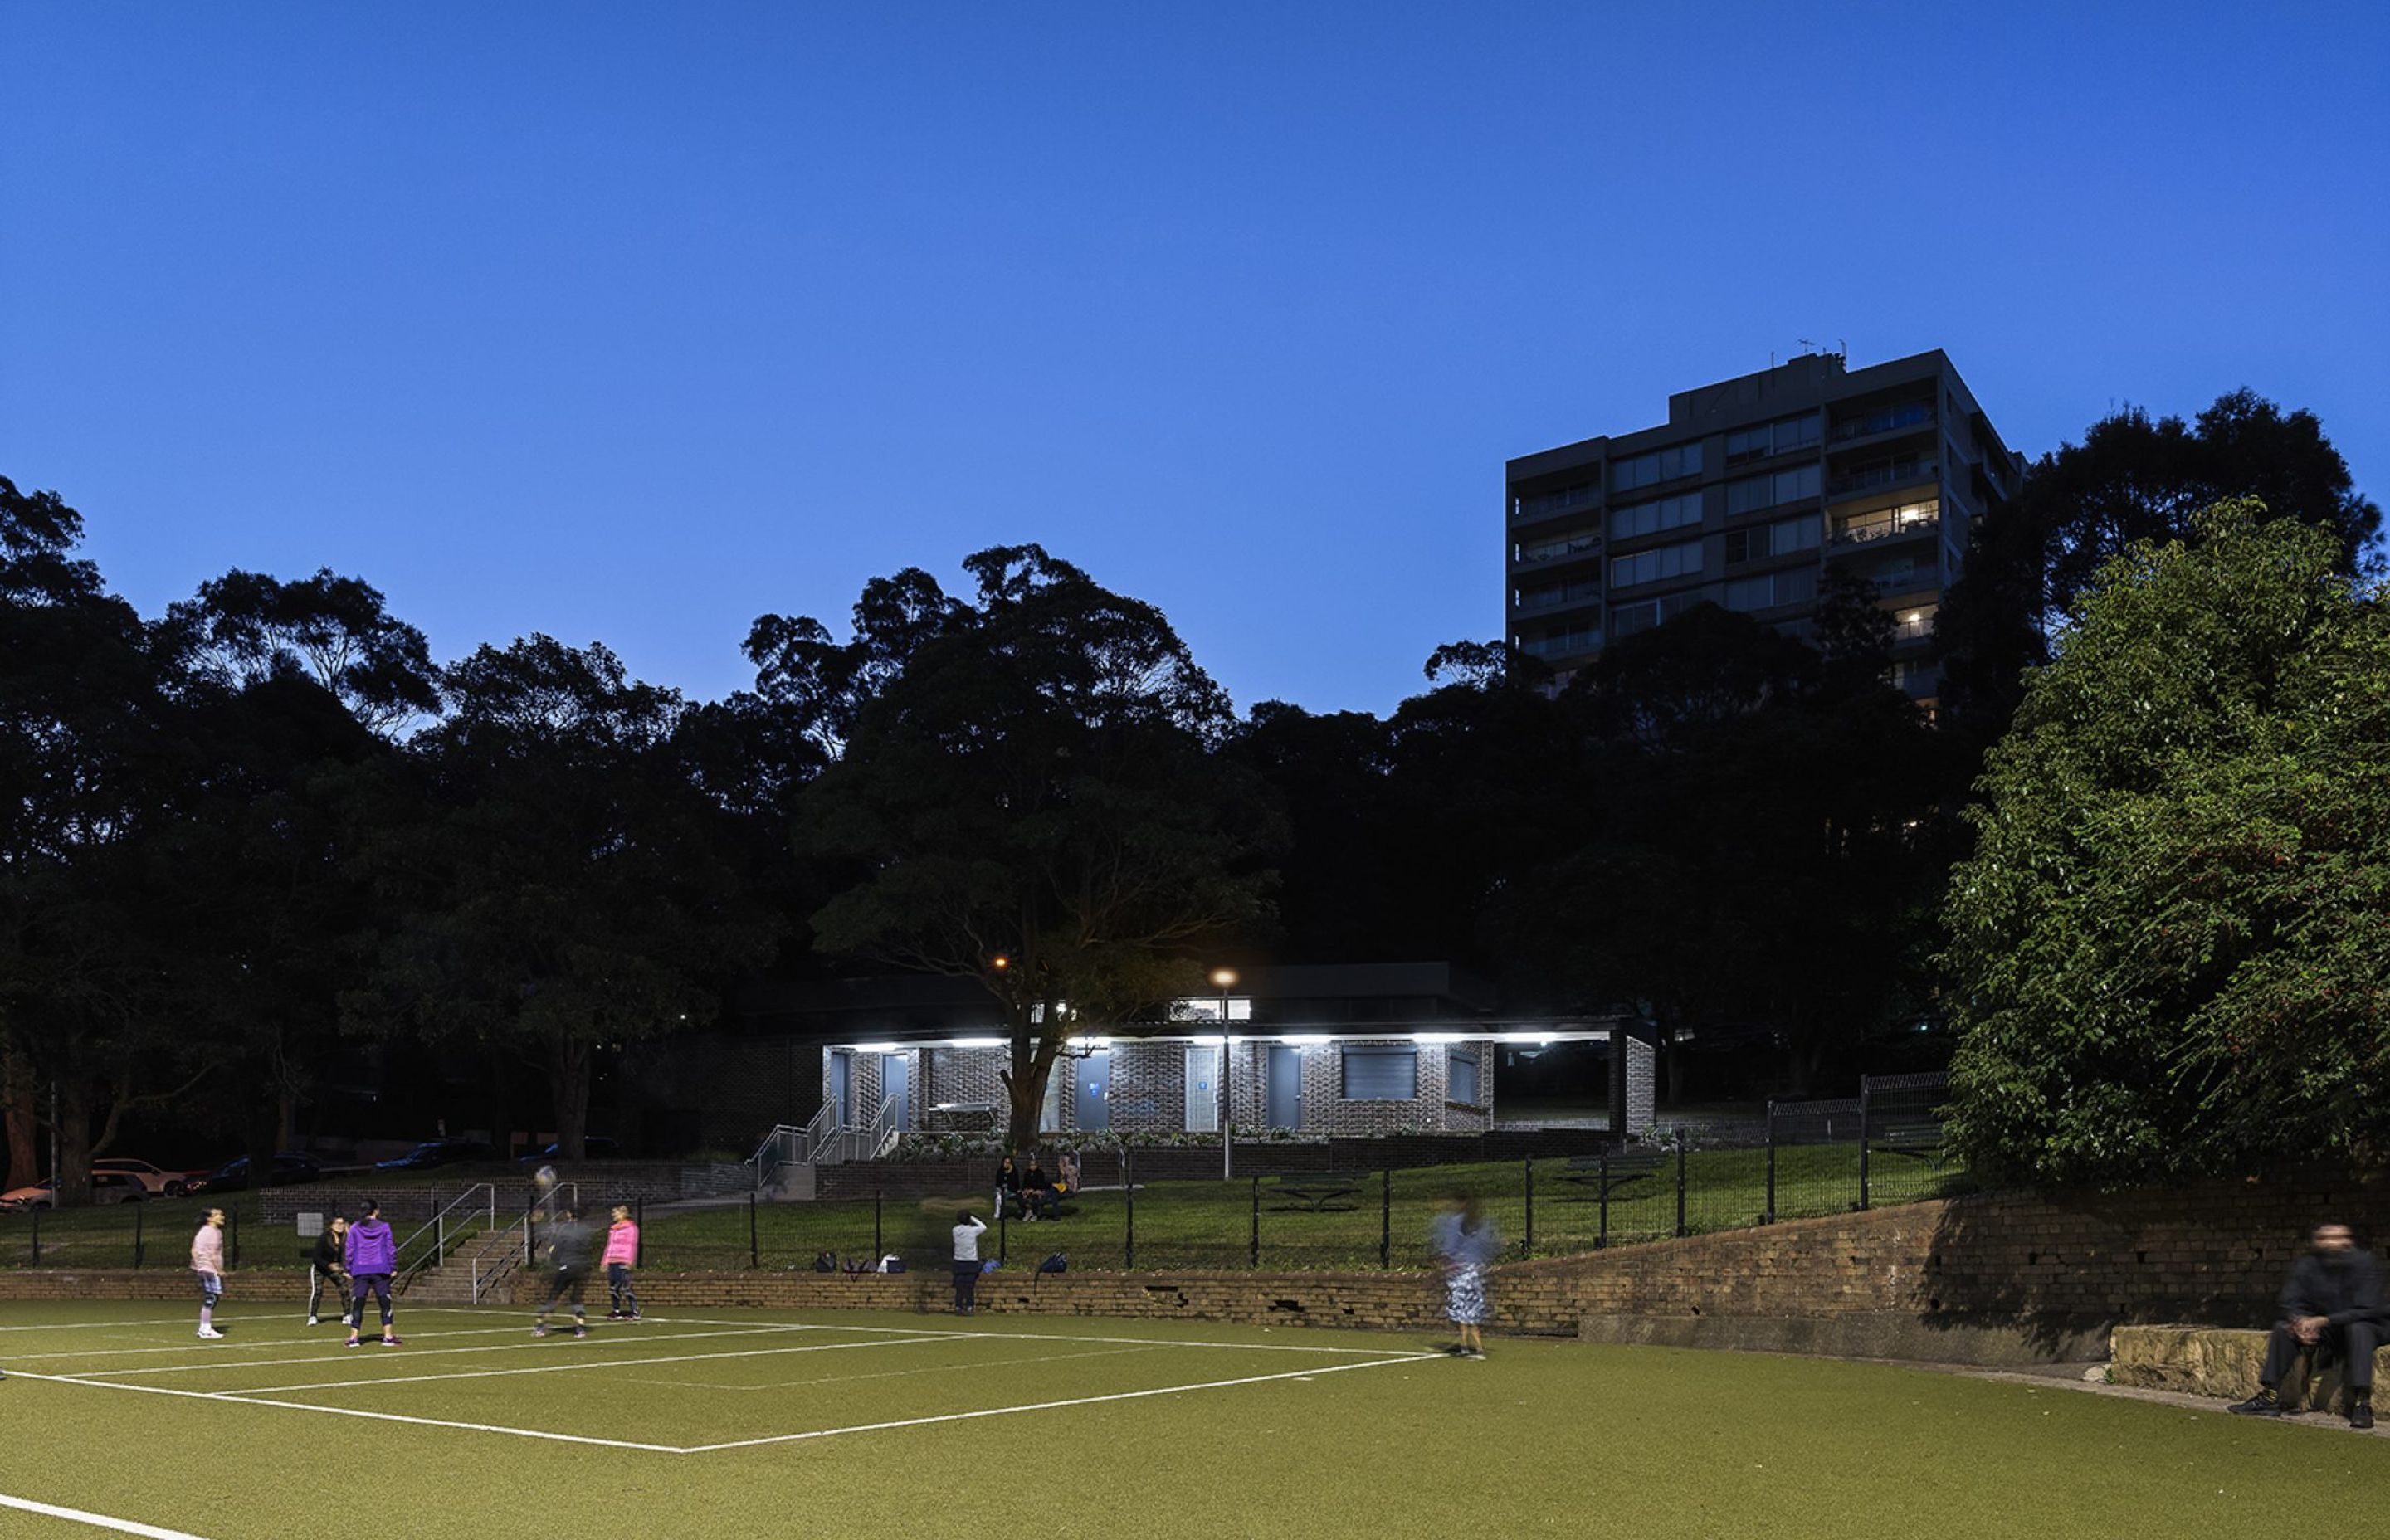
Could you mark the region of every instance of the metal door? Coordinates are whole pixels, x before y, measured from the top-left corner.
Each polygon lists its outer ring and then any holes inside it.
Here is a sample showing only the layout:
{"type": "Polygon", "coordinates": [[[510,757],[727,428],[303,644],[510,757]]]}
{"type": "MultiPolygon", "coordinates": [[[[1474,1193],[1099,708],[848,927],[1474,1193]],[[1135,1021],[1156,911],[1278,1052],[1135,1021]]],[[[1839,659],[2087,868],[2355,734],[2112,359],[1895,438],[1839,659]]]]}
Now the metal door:
{"type": "Polygon", "coordinates": [[[1184,1058],[1185,1109],[1184,1130],[1190,1132],[1210,1132],[1218,1130],[1218,1070],[1221,1049],[1211,1045],[1188,1045],[1184,1058]]]}
{"type": "Polygon", "coordinates": [[[894,1128],[908,1131],[912,1126],[908,1077],[909,1061],[904,1055],[888,1055],[883,1057],[881,1070],[881,1096],[894,1101],[894,1128]]]}
{"type": "Polygon", "coordinates": [[[1076,1124],[1078,1131],[1109,1130],[1110,1049],[1096,1049],[1079,1061],[1077,1083],[1076,1124]]]}
{"type": "Polygon", "coordinates": [[[1301,1048],[1273,1045],[1268,1050],[1266,1099],[1268,1123],[1273,1128],[1301,1128],[1301,1048]]]}
{"type": "Polygon", "coordinates": [[[838,1127],[853,1126],[853,1112],[852,1054],[846,1051],[833,1051],[829,1059],[829,1097],[835,1110],[832,1114],[838,1127]]]}

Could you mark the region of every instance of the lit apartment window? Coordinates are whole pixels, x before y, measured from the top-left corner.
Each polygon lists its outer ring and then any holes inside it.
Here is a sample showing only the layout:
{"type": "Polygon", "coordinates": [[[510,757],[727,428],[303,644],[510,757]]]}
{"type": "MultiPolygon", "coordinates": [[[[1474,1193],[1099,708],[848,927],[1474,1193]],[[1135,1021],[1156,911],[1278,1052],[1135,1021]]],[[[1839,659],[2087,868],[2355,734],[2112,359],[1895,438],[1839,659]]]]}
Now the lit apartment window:
{"type": "Polygon", "coordinates": [[[1625,492],[1700,473],[1703,468],[1702,444],[1698,442],[1613,462],[1611,467],[1612,487],[1614,492],[1625,492]]]}
{"type": "Polygon", "coordinates": [[[1697,574],[1703,571],[1702,545],[1699,541],[1687,541],[1611,559],[1611,584],[1614,589],[1667,578],[1697,574]]]}
{"type": "Polygon", "coordinates": [[[1728,433],[1726,443],[1726,462],[1730,465],[1745,460],[1791,452],[1818,444],[1820,435],[1818,417],[1812,413],[1728,433]]]}
{"type": "Polygon", "coordinates": [[[1623,540],[1668,529],[1699,524],[1703,519],[1702,495],[1697,492],[1614,508],[1610,517],[1611,538],[1623,540]]]}
{"type": "Polygon", "coordinates": [[[1818,575],[1815,567],[1804,567],[1728,582],[1725,591],[1725,604],[1727,609],[1746,611],[1815,600],[1818,575]]]}
{"type": "Polygon", "coordinates": [[[1811,514],[1746,529],[1728,532],[1724,538],[1724,558],[1728,564],[1817,548],[1821,543],[1822,520],[1819,515],[1811,514]]]}
{"type": "Polygon", "coordinates": [[[1820,494],[1820,467],[1813,464],[1761,476],[1728,482],[1726,490],[1726,512],[1730,516],[1791,503],[1814,500],[1820,494]]]}
{"type": "Polygon", "coordinates": [[[1940,515],[1940,503],[1937,497],[1928,497],[1851,517],[1837,523],[1833,533],[1837,544],[1857,544],[1906,534],[1936,524],[1940,515]]]}

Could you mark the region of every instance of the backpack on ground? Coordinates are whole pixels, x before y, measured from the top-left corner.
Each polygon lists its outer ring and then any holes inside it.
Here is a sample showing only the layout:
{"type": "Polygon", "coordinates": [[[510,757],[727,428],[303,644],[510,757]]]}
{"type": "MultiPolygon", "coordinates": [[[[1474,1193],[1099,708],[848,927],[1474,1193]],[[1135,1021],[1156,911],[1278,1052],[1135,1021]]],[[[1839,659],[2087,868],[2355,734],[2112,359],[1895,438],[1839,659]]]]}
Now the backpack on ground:
{"type": "Polygon", "coordinates": [[[825,1251],[817,1253],[814,1260],[813,1270],[817,1273],[836,1273],[839,1269],[838,1260],[834,1252],[825,1251]]]}
{"type": "Polygon", "coordinates": [[[1068,1266],[1067,1254],[1058,1251],[1047,1256],[1038,1265],[1037,1271],[1042,1274],[1058,1274],[1066,1273],[1068,1266]]]}

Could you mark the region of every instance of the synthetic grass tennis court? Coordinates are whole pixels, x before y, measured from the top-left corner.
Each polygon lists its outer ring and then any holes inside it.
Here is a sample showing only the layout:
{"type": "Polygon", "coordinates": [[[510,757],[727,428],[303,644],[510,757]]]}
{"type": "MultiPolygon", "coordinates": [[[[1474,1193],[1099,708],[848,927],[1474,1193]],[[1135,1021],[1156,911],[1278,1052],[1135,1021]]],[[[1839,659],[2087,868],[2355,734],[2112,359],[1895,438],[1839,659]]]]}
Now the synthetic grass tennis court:
{"type": "MultiPolygon", "coordinates": [[[[411,1310],[403,1348],[342,1350],[340,1332],[235,1303],[225,1308],[228,1341],[199,1343],[186,1313],[150,1304],[10,1304],[0,1326],[0,1497],[214,1540],[322,1534],[379,1537],[488,1534],[708,1537],[803,1534],[1199,1535],[1676,1534],[2199,1535],[2275,1528],[2286,1517],[2390,1486],[2390,1440],[1886,1366],[1502,1340],[1482,1364],[1430,1356],[1417,1336],[1071,1318],[673,1312],[641,1324],[534,1341],[521,1311],[411,1310]]],[[[0,1535],[67,1537],[105,1533],[89,1522],[0,1505],[0,1535]]]]}

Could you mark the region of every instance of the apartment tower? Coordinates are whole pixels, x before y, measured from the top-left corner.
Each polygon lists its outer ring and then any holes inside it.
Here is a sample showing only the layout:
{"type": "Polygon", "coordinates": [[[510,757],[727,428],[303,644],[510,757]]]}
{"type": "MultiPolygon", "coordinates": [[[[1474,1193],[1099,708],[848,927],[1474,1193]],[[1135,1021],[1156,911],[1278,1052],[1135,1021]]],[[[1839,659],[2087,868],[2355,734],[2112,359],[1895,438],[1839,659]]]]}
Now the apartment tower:
{"type": "Polygon", "coordinates": [[[2016,494],[2023,470],[1945,354],[1937,350],[1852,371],[1839,353],[1806,353],[1764,371],[1672,394],[1665,425],[1596,438],[1510,460],[1507,468],[1507,637],[1513,648],[1545,660],[1563,679],[1611,642],[1647,629],[1707,600],[1805,638],[1813,622],[1820,579],[1831,562],[1869,579],[1894,621],[1894,682],[1928,708],[1939,695],[1930,640],[1941,597],[1960,570],[1972,520],[2016,494]]]}

